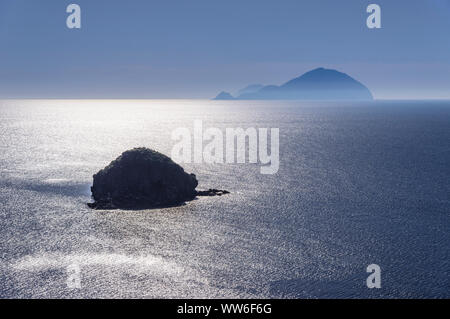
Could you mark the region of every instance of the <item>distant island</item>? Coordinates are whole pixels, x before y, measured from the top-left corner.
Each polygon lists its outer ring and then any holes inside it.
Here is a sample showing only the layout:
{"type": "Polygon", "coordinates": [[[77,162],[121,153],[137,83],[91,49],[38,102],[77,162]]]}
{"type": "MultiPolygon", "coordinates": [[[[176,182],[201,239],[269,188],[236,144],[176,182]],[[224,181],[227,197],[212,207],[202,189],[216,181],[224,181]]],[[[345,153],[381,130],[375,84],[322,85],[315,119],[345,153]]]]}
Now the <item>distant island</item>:
{"type": "Polygon", "coordinates": [[[264,86],[256,85],[252,85],[240,90],[237,97],[233,97],[229,92],[222,92],[213,99],[218,100],[274,100],[278,99],[283,100],[373,100],[373,96],[368,88],[353,78],[346,74],[335,70],[322,68],[317,68],[287,82],[280,86],[272,85],[264,86]]]}
{"type": "Polygon", "coordinates": [[[215,100],[232,100],[237,99],[233,97],[230,93],[223,91],[219,93],[214,99],[215,100]]]}
{"type": "Polygon", "coordinates": [[[93,176],[92,197],[95,202],[86,204],[91,208],[101,210],[121,209],[134,210],[170,207],[180,205],[188,201],[194,200],[198,196],[221,196],[230,193],[226,190],[212,189],[200,191],[195,190],[198,184],[195,174],[186,173],[182,167],[174,162],[168,157],[151,149],[140,147],[123,152],[120,156],[93,176]]]}

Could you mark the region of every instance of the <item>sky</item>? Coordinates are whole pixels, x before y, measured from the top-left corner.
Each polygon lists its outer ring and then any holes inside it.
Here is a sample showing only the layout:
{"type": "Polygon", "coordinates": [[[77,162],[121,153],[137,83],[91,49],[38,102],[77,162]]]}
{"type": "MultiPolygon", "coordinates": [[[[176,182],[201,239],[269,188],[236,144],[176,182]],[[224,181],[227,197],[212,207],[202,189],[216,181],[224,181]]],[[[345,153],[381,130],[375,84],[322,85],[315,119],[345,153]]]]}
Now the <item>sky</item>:
{"type": "Polygon", "coordinates": [[[233,93],[250,84],[281,84],[314,68],[321,67],[332,68],[346,73],[367,85],[377,99],[405,99],[450,98],[450,0],[308,0],[220,0],[131,0],[127,1],[105,0],[0,0],[0,98],[211,98],[223,90],[233,93]],[[371,2],[381,6],[382,29],[370,29],[366,27],[367,7],[371,2]],[[66,8],[71,2],[81,6],[81,29],[68,29],[66,8]]]}

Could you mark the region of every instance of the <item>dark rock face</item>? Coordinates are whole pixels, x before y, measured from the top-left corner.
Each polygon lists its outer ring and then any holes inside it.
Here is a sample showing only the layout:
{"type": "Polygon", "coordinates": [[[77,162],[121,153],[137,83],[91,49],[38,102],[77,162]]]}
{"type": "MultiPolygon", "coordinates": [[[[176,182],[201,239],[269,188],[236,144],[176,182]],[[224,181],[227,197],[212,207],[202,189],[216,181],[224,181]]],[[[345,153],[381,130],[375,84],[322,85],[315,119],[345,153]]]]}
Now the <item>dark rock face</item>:
{"type": "Polygon", "coordinates": [[[186,173],[183,168],[174,162],[168,157],[153,150],[145,148],[136,148],[125,152],[103,169],[93,176],[92,197],[96,201],[88,206],[97,209],[113,209],[117,208],[126,209],[140,209],[171,206],[178,205],[195,198],[197,194],[196,189],[198,182],[195,175],[186,173]]]}

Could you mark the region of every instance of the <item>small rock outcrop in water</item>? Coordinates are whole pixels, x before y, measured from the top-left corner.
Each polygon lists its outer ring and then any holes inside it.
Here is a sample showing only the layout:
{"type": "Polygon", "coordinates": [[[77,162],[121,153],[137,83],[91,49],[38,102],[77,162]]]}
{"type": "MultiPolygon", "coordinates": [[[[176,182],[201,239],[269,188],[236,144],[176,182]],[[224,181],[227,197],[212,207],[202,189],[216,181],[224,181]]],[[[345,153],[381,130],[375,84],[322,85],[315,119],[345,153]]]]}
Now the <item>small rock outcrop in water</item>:
{"type": "Polygon", "coordinates": [[[211,189],[204,191],[197,191],[197,195],[200,196],[221,196],[227,194],[229,194],[229,192],[225,190],[211,189]]]}
{"type": "Polygon", "coordinates": [[[92,196],[95,202],[87,205],[95,209],[140,209],[175,206],[194,199],[197,196],[211,196],[225,194],[229,192],[212,189],[206,191],[196,192],[198,182],[195,175],[186,173],[182,167],[163,154],[147,148],[136,148],[125,152],[103,169],[93,176],[92,196]]]}

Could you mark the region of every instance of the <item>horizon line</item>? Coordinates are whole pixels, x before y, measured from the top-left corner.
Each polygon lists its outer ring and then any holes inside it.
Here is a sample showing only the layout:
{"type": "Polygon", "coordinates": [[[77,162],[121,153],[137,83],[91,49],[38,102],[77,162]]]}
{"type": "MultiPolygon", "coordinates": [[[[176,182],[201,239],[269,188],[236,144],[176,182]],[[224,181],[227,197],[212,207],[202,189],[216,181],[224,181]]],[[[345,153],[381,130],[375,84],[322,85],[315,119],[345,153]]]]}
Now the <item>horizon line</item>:
{"type": "Polygon", "coordinates": [[[214,100],[214,98],[109,98],[105,97],[97,98],[99,97],[93,98],[86,97],[84,98],[70,98],[64,97],[60,98],[56,97],[41,97],[33,98],[35,97],[19,98],[1,98],[0,96],[0,101],[34,100],[81,100],[79,101],[88,100],[101,100],[105,101],[112,100],[134,100],[138,101],[149,100],[195,100],[225,102],[248,101],[280,101],[313,102],[365,102],[388,101],[450,101],[450,97],[446,98],[379,98],[375,98],[372,100],[318,100],[296,99],[272,99],[268,100],[262,99],[255,99],[247,100],[249,99],[221,100],[214,100]]]}

